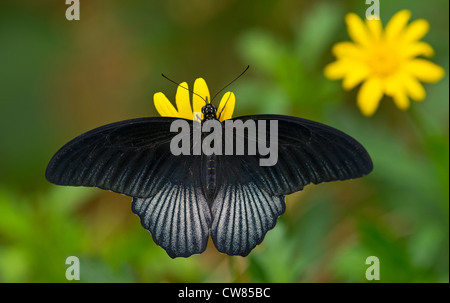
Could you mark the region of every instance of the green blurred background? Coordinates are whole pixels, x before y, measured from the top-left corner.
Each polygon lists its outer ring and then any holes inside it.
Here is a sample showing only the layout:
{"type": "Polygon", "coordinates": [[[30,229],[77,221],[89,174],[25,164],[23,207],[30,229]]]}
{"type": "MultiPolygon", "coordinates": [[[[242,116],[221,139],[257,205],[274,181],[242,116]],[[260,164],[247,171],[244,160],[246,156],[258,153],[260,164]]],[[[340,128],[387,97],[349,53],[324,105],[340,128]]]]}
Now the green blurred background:
{"type": "Polygon", "coordinates": [[[381,1],[381,15],[384,25],[396,11],[409,8],[413,19],[426,18],[432,27],[424,39],[437,51],[433,61],[446,69],[446,77],[437,84],[425,84],[427,99],[404,112],[396,108],[391,99],[385,97],[373,118],[364,118],[356,106],[356,89],[345,93],[339,81],[330,81],[323,76],[323,67],[334,60],[330,47],[338,41],[349,40],[343,19],[348,11],[363,17],[368,6],[364,1],[268,1],[208,0],[130,1],[107,0],[81,1],[81,21],[65,20],[66,1],[1,0],[0,5],[0,282],[65,282],[66,257],[73,255],[81,258],[81,282],[365,282],[366,257],[377,256],[380,260],[380,282],[449,282],[449,276],[449,12],[449,1],[381,1]],[[248,66],[250,70],[231,87],[237,98],[235,115],[270,113],[294,115],[322,122],[338,128],[357,138],[371,154],[375,167],[373,173],[361,179],[308,186],[301,192],[288,196],[286,212],[260,245],[245,258],[228,256],[218,252],[211,241],[203,254],[185,258],[172,259],[154,243],[130,208],[131,198],[98,189],[61,187],[49,184],[43,176],[48,160],[64,143],[85,131],[107,123],[137,117],[157,115],[153,103],[153,93],[162,91],[173,101],[177,87],[160,76],[162,72],[176,81],[187,81],[191,86],[197,77],[205,78],[213,95],[248,66]]]}

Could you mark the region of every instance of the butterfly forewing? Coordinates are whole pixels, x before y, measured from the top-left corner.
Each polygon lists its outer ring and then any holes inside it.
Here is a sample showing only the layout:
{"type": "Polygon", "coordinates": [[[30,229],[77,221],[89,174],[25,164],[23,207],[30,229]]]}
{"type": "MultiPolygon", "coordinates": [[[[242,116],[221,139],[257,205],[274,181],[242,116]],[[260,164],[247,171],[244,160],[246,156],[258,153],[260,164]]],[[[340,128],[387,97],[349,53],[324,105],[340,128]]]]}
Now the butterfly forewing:
{"type": "Polygon", "coordinates": [[[180,161],[189,161],[188,156],[174,156],[170,150],[170,142],[175,134],[170,132],[170,126],[174,118],[142,118],[118,122],[103,126],[83,134],[77,137],[65,145],[53,156],[46,170],[46,177],[50,182],[61,185],[98,187],[134,197],[149,197],[161,190],[162,186],[168,182],[176,172],[180,165],[180,161]]]}
{"type": "MultiPolygon", "coordinates": [[[[257,184],[264,187],[267,192],[276,195],[285,195],[302,190],[304,186],[310,183],[316,184],[325,182],[357,178],[367,174],[374,168],[369,155],[359,142],[348,135],[332,127],[316,122],[295,117],[274,115],[255,115],[239,117],[232,119],[245,121],[251,119],[258,121],[266,120],[266,138],[271,135],[268,121],[276,119],[278,126],[278,156],[276,164],[272,166],[261,166],[259,159],[266,157],[259,154],[252,156],[247,155],[238,156],[243,167],[257,184]]],[[[245,134],[246,145],[248,141],[245,134]]]]}

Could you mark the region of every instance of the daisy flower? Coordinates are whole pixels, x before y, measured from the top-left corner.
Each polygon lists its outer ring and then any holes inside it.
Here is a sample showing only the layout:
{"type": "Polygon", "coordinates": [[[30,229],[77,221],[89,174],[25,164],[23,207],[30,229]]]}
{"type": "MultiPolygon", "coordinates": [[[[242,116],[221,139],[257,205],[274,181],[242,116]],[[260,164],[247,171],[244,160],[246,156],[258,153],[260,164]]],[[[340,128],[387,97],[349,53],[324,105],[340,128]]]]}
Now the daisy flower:
{"type": "MultiPolygon", "coordinates": [[[[203,78],[197,78],[194,83],[192,106],[191,105],[189,93],[190,93],[188,86],[186,82],[181,83],[178,87],[175,98],[177,109],[176,109],[164,94],[160,92],[154,94],[154,100],[155,108],[161,116],[187,119],[192,120],[203,120],[203,115],[201,112],[202,107],[206,105],[205,100],[211,101],[208,86],[203,78]]],[[[221,121],[231,119],[235,105],[235,95],[231,92],[225,93],[220,102],[217,111],[217,118],[221,121]]]]}
{"type": "Polygon", "coordinates": [[[370,116],[374,114],[383,95],[391,97],[398,108],[405,110],[410,106],[409,98],[415,101],[422,101],[426,95],[425,89],[420,82],[436,82],[443,78],[445,72],[443,68],[427,60],[415,57],[420,56],[431,57],[434,53],[433,48],[427,43],[420,41],[429,30],[429,23],[423,19],[419,19],[407,24],[411,16],[410,10],[403,10],[396,13],[387,24],[383,31],[381,20],[366,20],[365,24],[356,14],[352,13],[347,14],[345,19],[348,33],[353,42],[341,42],[334,45],[332,51],[338,60],[326,66],[324,70],[325,76],[330,79],[343,79],[343,88],[348,91],[363,82],[357,95],[357,104],[364,116],[370,116]]]}

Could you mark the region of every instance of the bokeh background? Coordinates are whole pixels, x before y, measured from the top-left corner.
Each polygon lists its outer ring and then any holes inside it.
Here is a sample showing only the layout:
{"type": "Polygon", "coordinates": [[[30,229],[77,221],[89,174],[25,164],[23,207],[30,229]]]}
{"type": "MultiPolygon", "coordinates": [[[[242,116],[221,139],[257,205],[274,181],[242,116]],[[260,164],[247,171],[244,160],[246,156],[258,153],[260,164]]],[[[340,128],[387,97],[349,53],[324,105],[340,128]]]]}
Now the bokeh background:
{"type": "Polygon", "coordinates": [[[297,1],[179,0],[155,1],[81,0],[81,21],[65,20],[66,1],[1,0],[0,5],[0,282],[65,282],[66,257],[74,255],[81,259],[81,282],[365,282],[366,257],[377,256],[380,260],[380,282],[449,282],[449,1],[381,1],[381,15],[384,25],[397,10],[411,9],[413,19],[426,18],[432,27],[425,39],[437,52],[432,61],[446,68],[446,77],[436,84],[425,84],[427,99],[420,103],[414,102],[408,111],[399,111],[390,98],[384,98],[376,114],[370,118],[363,117],[356,106],[356,90],[342,91],[341,82],[325,79],[323,67],[334,60],[330,48],[338,41],[349,40],[344,21],[346,12],[354,12],[363,18],[368,5],[363,1],[297,1]],[[235,115],[271,113],[294,115],[330,124],[357,138],[371,154],[376,169],[369,176],[356,180],[309,186],[301,192],[288,196],[286,212],[258,247],[247,258],[227,256],[216,251],[211,241],[203,254],[185,258],[172,259],[156,245],[130,209],[131,198],[98,189],[61,187],[49,184],[43,176],[48,160],[64,143],[85,131],[107,123],[137,117],[157,115],[153,103],[153,94],[162,91],[173,100],[177,88],[159,75],[164,73],[176,81],[187,81],[191,86],[197,77],[205,78],[213,95],[248,66],[250,70],[230,87],[237,97],[235,115]]]}

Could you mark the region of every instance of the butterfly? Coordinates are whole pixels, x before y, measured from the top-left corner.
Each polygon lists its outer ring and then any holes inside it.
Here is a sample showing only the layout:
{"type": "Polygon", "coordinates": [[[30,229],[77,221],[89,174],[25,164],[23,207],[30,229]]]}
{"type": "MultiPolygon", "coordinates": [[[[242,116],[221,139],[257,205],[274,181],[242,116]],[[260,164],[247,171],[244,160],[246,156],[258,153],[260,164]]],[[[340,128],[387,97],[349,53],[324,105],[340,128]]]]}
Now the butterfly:
{"type": "MultiPolygon", "coordinates": [[[[203,117],[200,122],[174,117],[149,117],[126,120],[98,127],[75,138],[63,146],[50,160],[45,175],[48,181],[57,185],[97,187],[132,197],[132,211],[139,216],[143,227],[150,231],[155,243],[164,249],[170,257],[186,257],[204,252],[210,235],[218,251],[230,255],[247,256],[264,238],[267,232],[274,227],[279,216],[285,212],[285,196],[302,190],[306,185],[361,177],[371,172],[373,167],[370,156],[361,144],[345,133],[324,124],[296,117],[279,115],[256,115],[242,116],[219,122],[223,109],[219,112],[207,99],[202,109],[203,117]],[[178,134],[171,129],[171,124],[180,119],[194,131],[196,123],[200,125],[213,121],[225,130],[225,123],[254,121],[256,133],[262,136],[251,136],[249,131],[232,133],[231,139],[243,138],[244,150],[248,151],[250,144],[274,135],[269,127],[262,128],[260,121],[277,121],[277,162],[272,165],[261,165],[260,161],[265,155],[260,152],[239,154],[198,154],[192,153],[175,155],[171,150],[171,143],[178,134]]],[[[195,141],[190,137],[190,152],[195,148],[195,141]]],[[[201,133],[201,139],[205,138],[209,134],[201,133]]]]}

